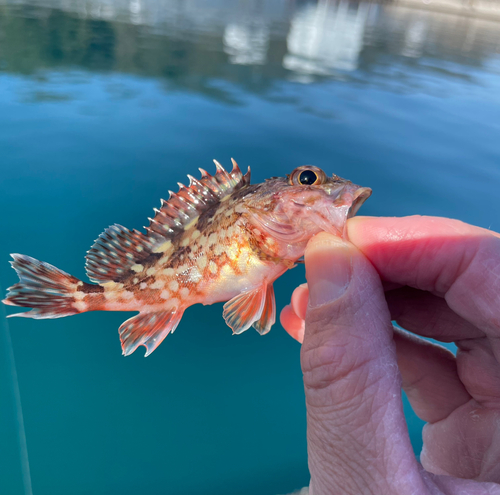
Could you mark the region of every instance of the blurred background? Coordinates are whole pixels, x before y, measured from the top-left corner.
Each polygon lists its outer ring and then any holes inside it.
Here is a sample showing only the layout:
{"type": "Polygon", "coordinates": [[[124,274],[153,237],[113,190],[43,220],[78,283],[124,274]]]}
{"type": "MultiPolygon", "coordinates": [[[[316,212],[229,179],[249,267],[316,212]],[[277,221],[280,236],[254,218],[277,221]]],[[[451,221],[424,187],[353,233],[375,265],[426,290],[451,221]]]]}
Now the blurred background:
{"type": "MultiPolygon", "coordinates": [[[[12,251],[30,255],[85,279],[84,256],[96,237],[112,222],[139,229],[167,194],[201,166],[213,172],[213,157],[229,168],[231,156],[245,169],[250,164],[254,183],[289,171],[309,162],[374,190],[361,212],[368,215],[442,215],[500,231],[500,2],[491,0],[401,0],[393,2],[258,0],[92,0],[0,1],[0,285],[3,291],[18,280],[7,262],[12,251]]],[[[29,493],[21,417],[23,413],[33,492],[37,495],[108,494],[276,495],[292,492],[308,484],[303,390],[297,345],[278,324],[263,338],[252,330],[234,338],[221,317],[222,305],[189,308],[176,331],[146,360],[141,351],[123,359],[116,330],[130,313],[92,313],[56,320],[7,319],[0,309],[0,495],[29,493]]],[[[275,283],[278,310],[288,302],[294,286],[304,281],[303,268],[298,266],[275,283]]],[[[421,423],[405,403],[415,454],[421,450],[421,423]]]]}

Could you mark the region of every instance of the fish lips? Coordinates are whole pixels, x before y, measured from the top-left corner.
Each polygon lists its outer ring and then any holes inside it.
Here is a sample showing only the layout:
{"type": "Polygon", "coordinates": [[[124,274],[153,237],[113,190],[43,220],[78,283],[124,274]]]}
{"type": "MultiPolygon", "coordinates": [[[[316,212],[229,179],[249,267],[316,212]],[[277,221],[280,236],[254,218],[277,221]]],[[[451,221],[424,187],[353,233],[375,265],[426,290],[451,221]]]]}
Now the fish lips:
{"type": "Polygon", "coordinates": [[[371,188],[357,186],[353,184],[349,184],[344,189],[340,195],[332,202],[325,205],[323,209],[312,216],[310,220],[316,224],[321,230],[347,239],[347,233],[346,224],[347,220],[355,215],[363,204],[370,196],[372,192],[371,188]]]}
{"type": "Polygon", "coordinates": [[[358,187],[352,196],[352,201],[351,206],[348,211],[347,218],[350,218],[356,215],[363,203],[370,197],[372,193],[372,189],[367,187],[358,187]]]}

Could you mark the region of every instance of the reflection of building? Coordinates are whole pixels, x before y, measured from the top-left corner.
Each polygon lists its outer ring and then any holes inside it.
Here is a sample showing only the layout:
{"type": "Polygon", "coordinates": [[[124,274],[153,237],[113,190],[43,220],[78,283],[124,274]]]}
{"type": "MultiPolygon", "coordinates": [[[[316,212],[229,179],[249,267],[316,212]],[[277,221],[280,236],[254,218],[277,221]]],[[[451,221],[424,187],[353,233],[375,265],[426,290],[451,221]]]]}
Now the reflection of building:
{"type": "Polygon", "coordinates": [[[426,22],[422,19],[417,19],[409,25],[406,31],[404,43],[401,54],[409,57],[417,58],[422,55],[428,26],[426,22]]]}
{"type": "Polygon", "coordinates": [[[260,65],[265,63],[269,40],[269,30],[267,26],[263,24],[247,23],[231,23],[225,26],[223,39],[224,43],[224,50],[229,56],[230,62],[234,64],[249,65],[260,65]]]}
{"type": "Polygon", "coordinates": [[[363,37],[369,7],[368,3],[358,3],[352,4],[345,0],[341,0],[337,3],[329,0],[322,0],[316,5],[308,5],[303,9],[297,11],[293,19],[287,41],[289,53],[282,62],[285,68],[304,74],[329,74],[336,69],[346,71],[351,71],[357,68],[359,55],[363,46],[363,37]]]}

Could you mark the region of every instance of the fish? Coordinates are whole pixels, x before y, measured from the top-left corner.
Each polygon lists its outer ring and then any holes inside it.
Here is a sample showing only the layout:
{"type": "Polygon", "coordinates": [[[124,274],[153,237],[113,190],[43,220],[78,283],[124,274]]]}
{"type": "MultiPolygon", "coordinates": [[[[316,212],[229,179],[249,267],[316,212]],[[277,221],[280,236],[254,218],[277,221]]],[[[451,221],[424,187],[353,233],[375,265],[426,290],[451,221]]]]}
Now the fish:
{"type": "Polygon", "coordinates": [[[91,283],[84,282],[52,265],[22,254],[13,254],[11,263],[20,281],[8,289],[4,304],[32,308],[28,311],[8,316],[39,319],[64,317],[90,311],[139,311],[136,315],[126,321],[118,328],[123,355],[130,355],[140,346],[145,346],[145,356],[150,355],[166,337],[176,329],[186,309],[195,304],[209,305],[224,301],[223,317],[235,335],[253,327],[262,335],[268,333],[276,320],[276,306],[273,284],[276,279],[300,262],[309,239],[321,231],[344,237],[346,220],[356,214],[362,204],[371,194],[371,189],[359,186],[334,174],[330,177],[320,168],[310,165],[300,166],[284,177],[273,177],[257,184],[250,184],[250,166],[244,175],[233,159],[230,173],[215,159],[216,172],[213,176],[200,167],[201,179],[188,175],[189,187],[179,183],[178,193],[169,191],[169,200],[163,200],[143,232],[116,224],[110,226],[98,237],[87,254],[85,268],[91,283]]]}

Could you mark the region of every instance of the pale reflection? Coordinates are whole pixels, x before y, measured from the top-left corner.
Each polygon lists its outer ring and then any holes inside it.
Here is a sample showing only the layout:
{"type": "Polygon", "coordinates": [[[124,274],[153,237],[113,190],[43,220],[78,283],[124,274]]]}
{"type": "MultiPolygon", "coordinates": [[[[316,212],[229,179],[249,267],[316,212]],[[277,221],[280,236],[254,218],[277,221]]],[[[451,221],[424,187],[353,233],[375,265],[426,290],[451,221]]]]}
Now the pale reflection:
{"type": "Polygon", "coordinates": [[[230,63],[245,65],[261,65],[265,64],[269,40],[269,30],[267,26],[255,24],[230,23],[225,28],[223,37],[224,47],[224,52],[228,54],[230,63]]]}
{"type": "Polygon", "coordinates": [[[142,10],[141,0],[130,0],[129,9],[131,22],[134,24],[143,24],[143,19],[141,14],[143,9],[142,10]]]}
{"type": "Polygon", "coordinates": [[[405,40],[402,51],[402,55],[409,57],[416,58],[421,57],[423,53],[428,27],[427,23],[423,20],[419,19],[409,25],[405,35],[405,40]]]}
{"type": "Polygon", "coordinates": [[[336,70],[351,71],[357,69],[359,56],[363,46],[363,39],[369,7],[367,3],[351,4],[345,0],[338,2],[323,0],[316,5],[308,5],[304,8],[297,11],[292,21],[290,30],[287,40],[288,54],[284,57],[283,66],[287,69],[304,74],[317,75],[329,75],[336,70]]]}

